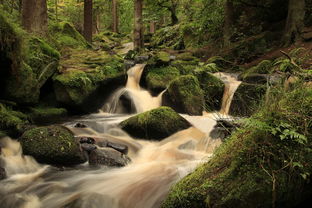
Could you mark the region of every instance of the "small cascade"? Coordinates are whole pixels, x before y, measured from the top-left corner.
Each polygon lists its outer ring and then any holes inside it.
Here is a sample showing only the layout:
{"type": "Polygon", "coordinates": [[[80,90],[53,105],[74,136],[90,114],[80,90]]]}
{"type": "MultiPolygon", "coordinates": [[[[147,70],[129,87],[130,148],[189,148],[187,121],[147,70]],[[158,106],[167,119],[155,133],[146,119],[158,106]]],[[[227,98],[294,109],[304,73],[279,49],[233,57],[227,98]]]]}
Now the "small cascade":
{"type": "Polygon", "coordinates": [[[220,109],[220,114],[224,115],[228,115],[233,97],[236,91],[241,83],[241,81],[238,81],[237,78],[238,75],[229,73],[217,72],[219,73],[214,73],[214,77],[215,76],[222,80],[225,84],[224,94],[223,94],[221,110],[220,109]]]}
{"type": "Polygon", "coordinates": [[[109,100],[109,102],[105,105],[103,111],[111,113],[139,113],[147,111],[161,106],[162,100],[162,92],[157,97],[153,97],[147,90],[141,88],[139,83],[145,66],[145,64],[138,64],[133,67],[129,69],[127,73],[128,75],[128,79],[125,87],[118,90],[114,93],[109,100]]]}

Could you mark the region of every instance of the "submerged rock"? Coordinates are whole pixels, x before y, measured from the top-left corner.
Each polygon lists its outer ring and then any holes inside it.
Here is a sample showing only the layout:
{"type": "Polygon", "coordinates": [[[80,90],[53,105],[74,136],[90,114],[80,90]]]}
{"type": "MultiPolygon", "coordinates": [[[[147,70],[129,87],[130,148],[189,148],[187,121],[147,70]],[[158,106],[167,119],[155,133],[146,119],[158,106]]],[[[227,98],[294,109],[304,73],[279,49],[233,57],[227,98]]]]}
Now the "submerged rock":
{"type": "Polygon", "coordinates": [[[119,124],[123,130],[130,134],[131,136],[144,139],[155,140],[160,140],[165,138],[179,131],[190,127],[191,125],[187,120],[182,117],[172,109],[169,107],[159,107],[159,108],[139,114],[128,119],[124,121],[119,124]]]}
{"type": "Polygon", "coordinates": [[[112,148],[124,154],[128,154],[128,147],[127,145],[111,142],[104,140],[105,141],[101,141],[97,143],[98,146],[103,147],[107,147],[112,148]]]}
{"type": "Polygon", "coordinates": [[[6,173],[4,168],[0,166],[0,180],[2,180],[6,178],[6,173]]]}
{"type": "Polygon", "coordinates": [[[53,125],[54,126],[39,127],[31,129],[27,131],[23,134],[19,140],[21,144],[24,154],[33,156],[38,162],[59,165],[74,165],[85,162],[86,160],[80,148],[79,144],[74,137],[73,133],[65,127],[53,125]]]}
{"type": "Polygon", "coordinates": [[[241,83],[241,84],[236,91],[233,97],[233,99],[230,108],[229,114],[235,116],[248,116],[252,115],[255,111],[260,103],[267,89],[266,85],[255,84],[241,83]]]}
{"type": "Polygon", "coordinates": [[[213,130],[210,132],[209,136],[214,139],[222,139],[222,140],[231,135],[233,131],[235,131],[240,125],[236,122],[234,120],[224,119],[219,119],[218,121],[217,119],[217,124],[215,125],[213,130]]]}
{"type": "Polygon", "coordinates": [[[174,80],[169,84],[168,90],[164,93],[163,105],[170,106],[175,110],[180,113],[186,113],[190,115],[202,115],[204,103],[204,94],[200,86],[199,82],[197,78],[191,75],[184,75],[186,76],[181,76],[174,80]]]}
{"type": "Polygon", "coordinates": [[[113,167],[122,167],[126,165],[131,161],[129,157],[122,153],[112,148],[106,148],[108,147],[99,149],[99,148],[92,151],[89,155],[89,164],[92,165],[103,165],[113,167]]]}
{"type": "Polygon", "coordinates": [[[82,145],[84,143],[91,144],[95,144],[95,139],[91,137],[81,137],[79,141],[82,145]]]}
{"type": "Polygon", "coordinates": [[[88,127],[88,126],[82,123],[77,123],[73,126],[76,128],[84,128],[88,127]]]}

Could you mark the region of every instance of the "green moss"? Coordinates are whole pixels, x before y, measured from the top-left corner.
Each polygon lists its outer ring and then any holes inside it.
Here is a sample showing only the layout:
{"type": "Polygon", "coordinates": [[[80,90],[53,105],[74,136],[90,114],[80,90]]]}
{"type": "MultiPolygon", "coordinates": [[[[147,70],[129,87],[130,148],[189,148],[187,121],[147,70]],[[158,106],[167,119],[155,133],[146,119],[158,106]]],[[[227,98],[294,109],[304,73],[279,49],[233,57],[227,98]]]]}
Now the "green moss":
{"type": "Polygon", "coordinates": [[[179,70],[177,68],[170,66],[166,66],[168,67],[155,68],[149,69],[146,78],[146,82],[149,89],[153,91],[159,92],[167,88],[167,87],[170,82],[171,81],[179,76],[180,74],[179,70]]]}
{"type": "Polygon", "coordinates": [[[256,66],[252,67],[244,72],[239,76],[243,79],[247,77],[252,74],[268,74],[272,72],[273,70],[273,65],[274,65],[272,61],[268,60],[263,60],[256,66]]]}
{"type": "Polygon", "coordinates": [[[167,137],[176,132],[187,128],[191,126],[186,120],[173,110],[168,107],[161,107],[156,109],[139,114],[128,119],[120,123],[121,128],[131,135],[135,137],[154,140],[160,140],[167,137]]]}
{"type": "Polygon", "coordinates": [[[265,94],[267,89],[267,85],[242,83],[238,88],[235,93],[230,107],[230,114],[234,116],[249,116],[253,114],[258,108],[260,103],[261,103],[262,99],[265,94]]]}
{"type": "Polygon", "coordinates": [[[58,108],[43,106],[39,106],[35,107],[30,107],[29,110],[29,117],[32,121],[36,122],[47,123],[45,122],[50,122],[55,120],[60,119],[67,115],[67,110],[63,108],[58,108]]]}
{"type": "Polygon", "coordinates": [[[195,57],[189,52],[185,52],[185,53],[178,54],[176,57],[177,60],[188,61],[197,61],[198,63],[198,59],[195,57]]]}
{"type": "Polygon", "coordinates": [[[158,52],[156,55],[157,59],[161,61],[162,62],[166,63],[170,61],[170,54],[166,52],[162,51],[158,52]]]}
{"type": "Polygon", "coordinates": [[[27,124],[28,124],[27,116],[24,114],[20,112],[16,111],[13,110],[3,104],[0,103],[0,129],[10,135],[18,135],[23,129],[23,127],[27,124]]]}
{"type": "Polygon", "coordinates": [[[205,110],[209,112],[213,111],[217,111],[221,109],[223,94],[225,85],[224,84],[221,80],[217,78],[213,75],[206,71],[204,67],[204,69],[197,68],[194,72],[194,74],[197,78],[199,80],[200,86],[204,93],[205,105],[205,110]]]}
{"type": "Polygon", "coordinates": [[[23,134],[19,140],[22,146],[24,154],[33,156],[36,160],[43,163],[63,165],[73,165],[85,162],[85,159],[81,151],[78,143],[75,139],[73,133],[64,127],[60,126],[48,126],[46,127],[39,127],[31,129],[27,131],[23,134]]]}
{"type": "Polygon", "coordinates": [[[305,200],[308,200],[312,193],[312,189],[309,181],[311,177],[312,165],[311,148],[312,122],[306,123],[304,128],[300,123],[303,119],[312,116],[311,106],[312,100],[312,90],[307,88],[301,89],[290,92],[274,92],[273,99],[269,105],[264,106],[262,110],[250,120],[247,121],[244,128],[235,133],[224,143],[219,148],[211,160],[199,166],[195,171],[184,178],[177,184],[173,186],[168,197],[164,202],[162,208],[215,207],[235,207],[239,208],[254,207],[284,207],[286,208],[295,207],[305,200]],[[290,136],[285,139],[281,139],[280,135],[271,131],[278,127],[280,123],[286,122],[290,125],[286,129],[292,129],[306,138],[306,142],[302,143],[290,136]]]}
{"type": "Polygon", "coordinates": [[[204,100],[204,95],[197,78],[191,75],[185,75],[179,77],[171,82],[169,85],[167,93],[168,97],[172,103],[178,111],[179,112],[186,113],[192,115],[201,115],[203,110],[204,100]]]}
{"type": "Polygon", "coordinates": [[[205,62],[209,64],[213,63],[216,64],[217,67],[224,71],[238,71],[239,69],[238,67],[234,65],[235,64],[231,62],[220,56],[215,56],[211,57],[205,62]]]}
{"type": "Polygon", "coordinates": [[[198,65],[198,60],[186,61],[180,60],[176,60],[172,62],[171,61],[171,65],[175,67],[179,70],[182,75],[187,75],[192,73],[198,65]]]}

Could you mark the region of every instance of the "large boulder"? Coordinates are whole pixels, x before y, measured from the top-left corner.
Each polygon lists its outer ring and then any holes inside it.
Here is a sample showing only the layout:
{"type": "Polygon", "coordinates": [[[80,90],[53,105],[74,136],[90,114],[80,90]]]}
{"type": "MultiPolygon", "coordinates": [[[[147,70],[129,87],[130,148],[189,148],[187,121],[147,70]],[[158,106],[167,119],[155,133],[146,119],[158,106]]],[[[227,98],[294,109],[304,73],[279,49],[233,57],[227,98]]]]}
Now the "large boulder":
{"type": "Polygon", "coordinates": [[[163,105],[170,106],[175,110],[180,113],[186,113],[192,115],[202,115],[203,108],[204,104],[204,95],[203,91],[200,86],[198,79],[194,76],[190,75],[184,75],[186,76],[181,76],[174,80],[169,84],[168,89],[164,94],[163,105]]]}
{"type": "Polygon", "coordinates": [[[55,125],[53,126],[39,127],[31,129],[27,131],[21,136],[19,140],[21,144],[24,154],[33,156],[36,160],[42,163],[52,164],[59,165],[74,165],[82,163],[86,161],[86,159],[84,156],[79,144],[74,137],[73,133],[65,127],[55,125]]]}
{"type": "Polygon", "coordinates": [[[128,119],[120,123],[121,128],[132,136],[139,138],[153,140],[160,140],[169,136],[179,131],[190,127],[191,125],[190,123],[169,107],[161,107],[156,109],[139,114],[128,119]]]}
{"type": "Polygon", "coordinates": [[[236,91],[233,97],[233,99],[231,103],[229,114],[235,116],[249,116],[253,114],[257,109],[258,106],[262,100],[263,96],[264,96],[267,89],[267,85],[255,84],[241,83],[241,84],[236,91]]]}
{"type": "Polygon", "coordinates": [[[180,74],[179,70],[177,68],[170,66],[165,66],[167,67],[152,68],[148,70],[146,78],[146,82],[148,89],[152,91],[153,92],[158,93],[166,89],[169,84],[173,79],[177,78],[180,74]]]}
{"type": "Polygon", "coordinates": [[[55,121],[64,117],[67,116],[67,110],[63,108],[58,108],[46,106],[34,106],[36,107],[31,107],[29,108],[28,117],[29,117],[31,121],[38,123],[47,123],[55,121]]]}
{"type": "Polygon", "coordinates": [[[203,69],[199,68],[194,71],[194,75],[196,76],[199,81],[201,88],[202,89],[204,93],[205,105],[205,110],[209,112],[214,111],[219,111],[221,108],[223,95],[224,93],[224,89],[225,85],[221,80],[210,73],[203,69]]]}

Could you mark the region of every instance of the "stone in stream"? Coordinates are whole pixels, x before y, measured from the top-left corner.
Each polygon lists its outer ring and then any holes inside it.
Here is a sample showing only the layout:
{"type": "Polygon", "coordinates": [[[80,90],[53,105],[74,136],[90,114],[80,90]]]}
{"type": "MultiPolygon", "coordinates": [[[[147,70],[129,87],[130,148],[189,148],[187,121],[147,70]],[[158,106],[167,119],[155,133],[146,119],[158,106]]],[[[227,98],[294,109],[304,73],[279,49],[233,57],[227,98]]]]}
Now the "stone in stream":
{"type": "Polygon", "coordinates": [[[161,140],[177,132],[191,127],[191,124],[185,119],[169,107],[161,107],[133,116],[123,121],[119,124],[123,130],[129,134],[134,137],[151,140],[161,140]]]}
{"type": "Polygon", "coordinates": [[[222,139],[222,140],[231,135],[233,131],[237,129],[239,126],[240,125],[236,122],[232,120],[226,119],[219,119],[218,121],[217,119],[217,124],[215,125],[213,130],[211,131],[209,136],[213,139],[222,139]]]}
{"type": "Polygon", "coordinates": [[[88,127],[88,126],[82,123],[77,123],[73,126],[76,128],[84,128],[88,127]]]}
{"type": "Polygon", "coordinates": [[[81,146],[82,150],[86,151],[89,155],[93,150],[97,149],[97,146],[93,144],[86,143],[82,143],[81,146]]]}
{"type": "Polygon", "coordinates": [[[6,178],[5,168],[4,170],[4,168],[0,166],[0,180],[2,180],[6,178]]]}
{"type": "Polygon", "coordinates": [[[122,167],[126,165],[131,161],[129,157],[122,153],[112,148],[105,147],[103,148],[98,148],[93,151],[89,154],[89,164],[92,165],[103,165],[113,167],[122,167]]]}
{"type": "Polygon", "coordinates": [[[82,145],[84,143],[91,144],[95,144],[95,139],[91,137],[81,137],[79,141],[82,145]]]}
{"type": "Polygon", "coordinates": [[[57,165],[74,165],[82,163],[86,161],[87,159],[81,149],[79,144],[71,131],[65,127],[56,125],[51,125],[53,126],[38,127],[27,130],[19,139],[23,150],[23,154],[33,156],[38,162],[57,165]]]}
{"type": "Polygon", "coordinates": [[[105,140],[103,141],[97,142],[97,145],[101,147],[107,147],[112,148],[124,154],[128,154],[128,146],[123,144],[116,143],[105,140]]]}

